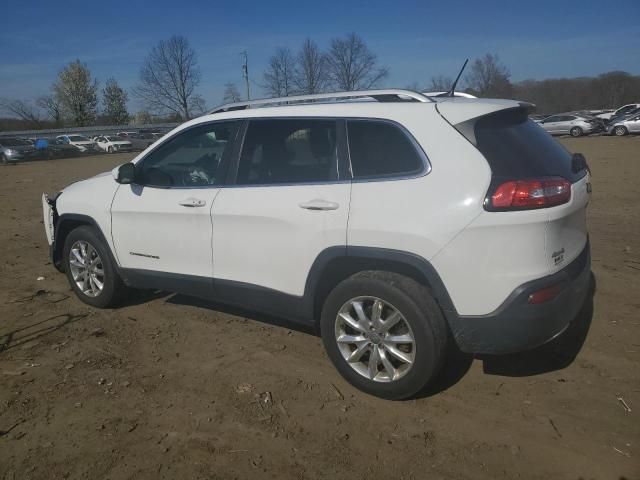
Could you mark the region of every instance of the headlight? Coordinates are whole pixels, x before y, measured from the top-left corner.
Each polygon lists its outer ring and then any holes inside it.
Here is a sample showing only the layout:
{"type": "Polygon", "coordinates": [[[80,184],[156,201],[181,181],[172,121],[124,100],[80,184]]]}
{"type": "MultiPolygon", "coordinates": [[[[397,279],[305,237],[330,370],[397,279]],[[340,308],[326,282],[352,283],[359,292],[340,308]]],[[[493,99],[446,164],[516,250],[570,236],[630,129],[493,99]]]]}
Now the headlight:
{"type": "Polygon", "coordinates": [[[7,149],[6,148],[5,153],[10,156],[12,155],[16,155],[18,153],[17,150],[13,149],[7,149]]]}

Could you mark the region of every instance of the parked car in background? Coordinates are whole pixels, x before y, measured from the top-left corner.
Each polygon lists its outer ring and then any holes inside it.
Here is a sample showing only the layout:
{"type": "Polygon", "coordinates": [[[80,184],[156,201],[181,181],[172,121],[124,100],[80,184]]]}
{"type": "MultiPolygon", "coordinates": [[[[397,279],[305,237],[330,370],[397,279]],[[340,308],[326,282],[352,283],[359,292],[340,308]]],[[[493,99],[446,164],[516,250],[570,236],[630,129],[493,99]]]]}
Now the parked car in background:
{"type": "Polygon", "coordinates": [[[80,152],[85,153],[94,153],[98,150],[96,144],[92,140],[85,136],[76,134],[70,134],[66,135],[60,135],[56,137],[56,140],[59,140],[66,144],[72,145],[77,148],[80,152]]]}
{"type": "Polygon", "coordinates": [[[115,135],[104,135],[95,137],[94,139],[99,149],[110,153],[127,152],[133,149],[131,142],[120,137],[115,135]]]}
{"type": "Polygon", "coordinates": [[[607,133],[618,136],[624,136],[631,133],[640,133],[640,111],[633,116],[614,122],[610,122],[607,129],[607,133]]]}
{"type": "Polygon", "coordinates": [[[43,138],[37,140],[36,144],[40,144],[41,157],[49,159],[62,158],[66,158],[78,156],[81,152],[77,147],[69,143],[67,143],[61,138],[43,138]]]}
{"type": "Polygon", "coordinates": [[[7,164],[7,163],[33,159],[35,158],[36,150],[32,143],[23,139],[11,137],[0,137],[0,163],[7,164]]]}
{"type": "Polygon", "coordinates": [[[125,138],[132,144],[134,149],[141,150],[145,149],[154,143],[157,139],[153,134],[147,133],[132,133],[125,138]]]}
{"type": "Polygon", "coordinates": [[[635,116],[640,113],[640,108],[634,108],[636,109],[629,110],[624,113],[613,116],[610,120],[606,121],[609,125],[626,120],[630,118],[635,116]]]}
{"type": "Polygon", "coordinates": [[[121,132],[117,132],[116,135],[120,137],[127,138],[131,136],[135,135],[139,132],[131,131],[123,131],[121,132]]]}
{"type": "Polygon", "coordinates": [[[566,114],[559,114],[550,116],[538,122],[539,125],[549,133],[553,135],[558,135],[569,134],[574,137],[578,137],[592,133],[599,129],[598,121],[593,118],[586,118],[582,116],[566,114]]]}
{"type": "Polygon", "coordinates": [[[597,115],[597,117],[602,119],[609,120],[614,117],[620,115],[630,112],[635,109],[640,108],[640,103],[635,103],[631,104],[628,104],[621,107],[614,111],[609,113],[605,113],[597,115]]]}
{"type": "Polygon", "coordinates": [[[547,114],[535,114],[529,116],[530,119],[537,123],[539,123],[546,118],[550,116],[547,114]]]}

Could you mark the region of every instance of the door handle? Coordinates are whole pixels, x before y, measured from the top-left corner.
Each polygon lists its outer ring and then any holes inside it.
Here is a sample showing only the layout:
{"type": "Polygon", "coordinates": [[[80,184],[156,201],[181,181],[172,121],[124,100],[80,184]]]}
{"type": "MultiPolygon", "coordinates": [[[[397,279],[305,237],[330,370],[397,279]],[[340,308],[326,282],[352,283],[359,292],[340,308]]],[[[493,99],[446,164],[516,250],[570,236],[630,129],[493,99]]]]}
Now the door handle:
{"type": "Polygon", "coordinates": [[[339,208],[339,204],[334,202],[330,202],[325,200],[319,199],[315,199],[310,201],[301,203],[300,202],[299,207],[304,209],[320,211],[335,210],[339,208]]]}
{"type": "Polygon", "coordinates": [[[206,205],[206,201],[199,199],[191,197],[190,197],[179,202],[179,205],[192,208],[195,207],[202,207],[206,205]]]}

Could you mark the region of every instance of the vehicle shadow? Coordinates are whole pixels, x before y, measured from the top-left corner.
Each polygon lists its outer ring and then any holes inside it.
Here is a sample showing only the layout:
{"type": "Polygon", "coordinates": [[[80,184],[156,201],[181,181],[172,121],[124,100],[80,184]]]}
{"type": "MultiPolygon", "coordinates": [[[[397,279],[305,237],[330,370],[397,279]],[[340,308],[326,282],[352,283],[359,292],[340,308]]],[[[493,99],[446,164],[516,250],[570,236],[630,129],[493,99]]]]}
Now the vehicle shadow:
{"type": "Polygon", "coordinates": [[[483,361],[483,370],[485,374],[494,375],[520,377],[537,375],[563,369],[571,365],[581,350],[591,325],[593,314],[593,301],[596,289],[596,279],[592,272],[588,293],[581,309],[575,318],[564,332],[553,340],[535,349],[522,353],[497,356],[482,356],[477,358],[483,361]]]}
{"type": "Polygon", "coordinates": [[[89,314],[75,314],[66,313],[53,316],[37,322],[6,332],[0,332],[0,354],[5,351],[18,347],[24,344],[46,336],[66,326],[86,318],[89,314]]]}
{"type": "Polygon", "coordinates": [[[236,316],[253,320],[270,325],[281,327],[307,334],[317,336],[317,333],[313,326],[254,311],[237,307],[178,294],[174,294],[165,301],[172,304],[192,306],[236,316]]]}
{"type": "Polygon", "coordinates": [[[140,305],[158,299],[171,296],[173,294],[169,292],[158,290],[132,289],[126,294],[124,299],[119,303],[118,308],[140,305]]]}
{"type": "MultiPolygon", "coordinates": [[[[596,288],[595,277],[592,272],[588,294],[578,314],[565,331],[552,341],[533,350],[517,354],[494,356],[488,355],[476,356],[464,353],[457,349],[453,338],[449,338],[449,346],[443,367],[438,377],[411,399],[430,397],[448,389],[455,385],[466,375],[476,357],[483,362],[483,370],[485,374],[517,377],[537,375],[566,368],[573,362],[583,346],[591,324],[593,313],[593,300],[596,288]]],[[[315,336],[319,335],[313,326],[290,321],[282,318],[255,312],[245,309],[199,299],[179,294],[175,294],[166,299],[166,303],[191,306],[211,310],[258,321],[270,325],[278,326],[315,336]]]]}

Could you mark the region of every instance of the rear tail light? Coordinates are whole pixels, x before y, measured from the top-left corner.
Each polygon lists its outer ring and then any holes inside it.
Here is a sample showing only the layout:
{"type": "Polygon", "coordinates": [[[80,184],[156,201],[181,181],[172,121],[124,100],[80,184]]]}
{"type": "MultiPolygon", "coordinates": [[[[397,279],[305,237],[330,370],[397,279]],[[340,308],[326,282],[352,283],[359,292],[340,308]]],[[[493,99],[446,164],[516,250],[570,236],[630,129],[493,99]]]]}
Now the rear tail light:
{"type": "Polygon", "coordinates": [[[523,210],[545,208],[560,205],[568,202],[571,197],[571,183],[562,177],[548,177],[539,179],[513,180],[499,183],[489,191],[485,200],[485,209],[493,211],[523,210]]]}

